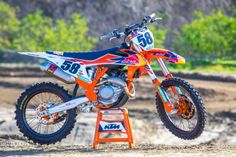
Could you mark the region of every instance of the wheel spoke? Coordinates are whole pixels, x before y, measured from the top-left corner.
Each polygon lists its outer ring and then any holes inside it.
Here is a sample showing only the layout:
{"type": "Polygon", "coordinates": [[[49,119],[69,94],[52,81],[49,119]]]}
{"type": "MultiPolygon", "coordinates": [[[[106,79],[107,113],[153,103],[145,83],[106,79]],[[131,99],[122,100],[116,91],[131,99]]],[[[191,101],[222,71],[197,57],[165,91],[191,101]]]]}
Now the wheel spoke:
{"type": "Polygon", "coordinates": [[[37,117],[37,113],[36,109],[40,106],[38,105],[45,105],[49,103],[52,103],[53,105],[57,105],[63,102],[62,98],[61,98],[57,95],[53,93],[47,92],[42,92],[33,96],[29,101],[26,107],[25,112],[25,118],[30,128],[34,131],[41,134],[51,134],[56,132],[61,129],[65,122],[65,120],[64,120],[53,125],[45,124],[43,124],[39,121],[43,120],[47,122],[47,120],[48,119],[44,118],[37,117]],[[56,130],[55,128],[56,126],[56,130]]]}
{"type": "Polygon", "coordinates": [[[36,119],[37,121],[37,118],[32,118],[34,119],[30,119],[28,122],[28,125],[32,124],[32,121],[33,123],[36,119]]]}
{"type": "MultiPolygon", "coordinates": [[[[180,104],[181,99],[180,98],[181,96],[184,97],[184,101],[185,101],[185,100],[189,102],[190,105],[191,104],[194,106],[191,106],[195,112],[195,114],[189,119],[188,119],[182,116],[186,115],[184,114],[186,113],[182,113],[185,115],[173,115],[169,114],[166,110],[168,117],[173,124],[180,129],[186,131],[190,131],[194,129],[197,124],[196,121],[196,113],[197,111],[195,105],[192,100],[189,93],[184,89],[183,88],[178,86],[182,94],[177,98],[175,94],[172,92],[171,88],[176,88],[175,86],[171,86],[170,88],[169,86],[167,90],[166,88],[166,92],[170,100],[173,104],[180,104]]],[[[184,106],[185,105],[188,105],[187,108],[188,107],[190,106],[187,104],[189,103],[184,102],[184,106]]],[[[190,114],[189,112],[187,115],[187,117],[189,113],[190,114]]]]}

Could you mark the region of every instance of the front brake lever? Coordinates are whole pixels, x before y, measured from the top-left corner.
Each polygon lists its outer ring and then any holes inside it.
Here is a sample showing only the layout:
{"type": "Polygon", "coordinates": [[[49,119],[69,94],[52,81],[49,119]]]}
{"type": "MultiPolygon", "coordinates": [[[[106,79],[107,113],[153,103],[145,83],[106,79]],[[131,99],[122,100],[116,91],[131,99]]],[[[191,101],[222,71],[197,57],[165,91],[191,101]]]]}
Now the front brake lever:
{"type": "Polygon", "coordinates": [[[158,17],[160,18],[157,18],[151,19],[151,23],[157,22],[158,20],[162,20],[162,18],[158,17]]]}

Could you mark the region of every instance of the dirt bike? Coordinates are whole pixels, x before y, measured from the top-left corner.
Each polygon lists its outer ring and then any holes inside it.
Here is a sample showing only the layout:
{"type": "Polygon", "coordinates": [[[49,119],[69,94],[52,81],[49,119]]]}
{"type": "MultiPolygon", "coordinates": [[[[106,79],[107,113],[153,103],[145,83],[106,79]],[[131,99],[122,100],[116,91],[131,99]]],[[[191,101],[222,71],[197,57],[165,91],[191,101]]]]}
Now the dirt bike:
{"type": "Polygon", "coordinates": [[[83,112],[88,112],[94,107],[100,109],[121,108],[131,98],[135,98],[135,92],[134,81],[143,75],[148,74],[153,82],[156,93],[156,108],[161,120],[169,131],[179,138],[191,140],[200,136],[204,129],[205,123],[205,108],[199,93],[188,83],[182,79],[173,77],[163,61],[178,64],[185,64],[185,59],[179,55],[171,51],[164,49],[154,48],[154,38],[151,32],[148,28],[148,24],[159,21],[160,18],[155,18],[155,13],[147,16],[139,23],[123,27],[123,31],[116,29],[109,33],[100,37],[102,40],[107,39],[124,38],[124,42],[119,46],[104,50],[85,52],[60,52],[56,51],[36,52],[18,52],[25,55],[41,58],[48,60],[40,65],[41,70],[62,81],[68,84],[75,84],[73,93],[69,94],[64,88],[56,84],[49,82],[45,82],[34,84],[23,92],[17,101],[16,110],[16,117],[17,125],[24,136],[36,143],[43,144],[52,144],[66,137],[72,130],[76,121],[77,112],[77,108],[83,112]],[[156,60],[166,79],[162,81],[158,80],[151,66],[151,60],[156,60]],[[78,96],[77,91],[81,87],[85,91],[82,95],[78,96]]]}

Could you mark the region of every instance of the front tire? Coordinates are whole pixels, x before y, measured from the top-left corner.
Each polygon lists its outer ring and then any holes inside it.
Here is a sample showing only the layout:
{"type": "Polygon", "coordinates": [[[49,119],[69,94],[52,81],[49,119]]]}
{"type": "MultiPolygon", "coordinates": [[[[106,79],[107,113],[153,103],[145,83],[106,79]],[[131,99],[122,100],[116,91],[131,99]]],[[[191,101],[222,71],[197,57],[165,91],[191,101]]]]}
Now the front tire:
{"type": "MultiPolygon", "coordinates": [[[[42,144],[52,144],[62,140],[64,138],[69,134],[73,128],[76,121],[77,111],[76,113],[76,108],[63,112],[63,116],[61,112],[61,117],[65,118],[61,120],[54,124],[46,124],[48,125],[43,124],[41,125],[40,121],[38,122],[36,117],[38,116],[34,114],[34,112],[35,108],[42,103],[50,103],[45,100],[45,99],[50,96],[46,96],[46,92],[47,93],[53,94],[49,97],[51,98],[54,94],[57,99],[57,102],[51,102],[56,104],[68,101],[72,98],[71,97],[66,90],[56,84],[42,82],[44,83],[38,83],[30,87],[23,92],[17,101],[15,115],[16,123],[20,131],[21,132],[22,132],[24,136],[31,140],[35,143],[42,144]],[[36,121],[36,124],[40,125],[40,133],[38,130],[34,129],[32,125],[29,125],[34,122],[32,121],[36,121]],[[50,127],[52,132],[52,125],[56,125],[54,127],[60,128],[54,132],[50,133],[50,131],[49,127],[50,127]],[[44,132],[41,133],[42,128],[49,129],[44,132]],[[31,121],[28,121],[27,118],[32,116],[33,117],[31,121]],[[27,112],[31,112],[30,116],[26,115],[27,112]],[[39,100],[37,101],[36,97],[39,97],[39,100]],[[40,96],[41,93],[41,98],[40,96]]],[[[56,101],[55,98],[47,101],[56,101]]]]}
{"type": "Polygon", "coordinates": [[[161,84],[162,89],[166,91],[166,94],[169,88],[177,87],[183,90],[183,93],[185,90],[187,94],[183,94],[180,96],[186,99],[191,99],[190,103],[195,105],[194,106],[194,112],[192,112],[193,116],[180,115],[174,114],[176,115],[168,115],[168,113],[165,109],[161,99],[157,93],[156,100],[156,107],[159,114],[159,116],[161,120],[168,130],[176,136],[182,139],[189,140],[195,139],[196,138],[200,136],[204,129],[205,125],[206,115],[204,105],[199,93],[193,88],[190,84],[183,80],[178,78],[171,78],[163,81],[161,84]],[[196,124],[195,125],[190,127],[192,129],[184,129],[177,125],[179,123],[177,122],[173,121],[179,119],[179,121],[187,121],[188,125],[192,123],[194,115],[195,116],[197,116],[196,124]],[[171,116],[174,117],[172,120],[171,116]]]}

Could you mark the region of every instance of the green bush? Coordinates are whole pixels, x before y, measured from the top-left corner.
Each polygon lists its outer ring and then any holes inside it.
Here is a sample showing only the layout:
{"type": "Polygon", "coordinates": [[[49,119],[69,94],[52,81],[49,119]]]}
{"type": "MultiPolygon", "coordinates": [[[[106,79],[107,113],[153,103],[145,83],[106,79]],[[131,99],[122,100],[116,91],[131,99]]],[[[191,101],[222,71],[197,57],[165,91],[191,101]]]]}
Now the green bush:
{"type": "Polygon", "coordinates": [[[209,58],[216,58],[229,59],[236,58],[235,52],[236,50],[236,17],[229,17],[225,15],[220,11],[216,11],[209,15],[205,15],[200,12],[195,12],[197,19],[192,22],[193,23],[183,25],[181,32],[176,32],[177,36],[173,43],[173,47],[177,48],[181,51],[185,52],[184,55],[190,57],[209,58]]]}
{"type": "Polygon", "coordinates": [[[12,42],[14,37],[14,34],[18,31],[19,21],[16,17],[15,13],[15,9],[11,7],[7,4],[5,3],[0,1],[0,36],[0,50],[8,50],[12,46],[12,42]]]}
{"type": "Polygon", "coordinates": [[[156,29],[154,25],[150,25],[149,28],[152,33],[153,33],[154,39],[154,43],[156,48],[164,48],[164,43],[166,36],[167,30],[162,28],[163,29],[156,29]]]}
{"type": "Polygon", "coordinates": [[[40,10],[37,10],[36,12],[28,14],[20,20],[17,19],[15,13],[15,9],[11,7],[6,3],[0,2],[0,8],[1,6],[0,15],[0,50],[5,50],[28,51],[43,51],[47,50],[72,51],[83,51],[88,50],[93,48],[97,41],[97,40],[88,34],[89,29],[87,23],[88,23],[86,19],[81,17],[79,13],[72,14],[68,21],[61,19],[53,20],[52,18],[44,16],[40,10]]]}
{"type": "Polygon", "coordinates": [[[51,18],[43,16],[41,11],[36,11],[35,13],[26,15],[21,21],[19,31],[17,35],[14,39],[14,49],[18,50],[31,51],[41,51],[49,49],[64,51],[79,51],[88,50],[93,48],[96,41],[94,38],[88,35],[88,28],[86,19],[80,17],[80,14],[77,13],[72,15],[70,19],[67,22],[61,19],[53,21],[51,18]]]}

